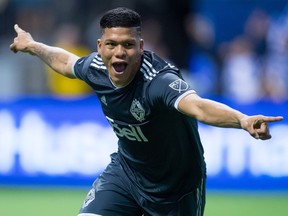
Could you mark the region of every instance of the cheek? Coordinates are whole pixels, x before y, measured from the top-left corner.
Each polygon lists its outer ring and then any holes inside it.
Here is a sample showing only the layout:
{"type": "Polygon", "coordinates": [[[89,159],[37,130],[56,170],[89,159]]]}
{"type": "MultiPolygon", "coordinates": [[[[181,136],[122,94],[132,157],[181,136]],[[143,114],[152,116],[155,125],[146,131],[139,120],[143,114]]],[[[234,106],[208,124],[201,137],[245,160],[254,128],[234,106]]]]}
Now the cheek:
{"type": "Polygon", "coordinates": [[[111,52],[110,52],[106,50],[104,50],[102,49],[99,53],[104,63],[108,61],[109,61],[109,58],[110,60],[112,56],[111,52]]]}
{"type": "Polygon", "coordinates": [[[137,63],[141,62],[141,61],[143,54],[142,52],[138,52],[135,56],[135,62],[137,63]]]}

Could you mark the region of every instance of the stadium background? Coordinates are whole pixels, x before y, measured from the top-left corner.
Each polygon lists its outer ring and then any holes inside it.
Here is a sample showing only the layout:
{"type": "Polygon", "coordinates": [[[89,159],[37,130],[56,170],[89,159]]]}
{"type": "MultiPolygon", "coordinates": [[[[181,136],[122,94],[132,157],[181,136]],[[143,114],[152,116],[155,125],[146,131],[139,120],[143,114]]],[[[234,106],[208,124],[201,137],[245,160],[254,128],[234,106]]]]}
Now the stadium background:
{"type": "MultiPolygon", "coordinates": [[[[153,50],[182,69],[185,77],[193,85],[200,95],[222,101],[248,114],[282,115],[287,118],[288,68],[287,54],[288,50],[288,25],[287,2],[283,0],[204,0],[193,1],[177,0],[99,1],[91,0],[1,0],[0,5],[0,195],[0,215],[46,215],[75,215],[93,180],[109,161],[109,154],[116,149],[115,138],[101,112],[99,103],[89,88],[77,81],[68,81],[55,75],[38,60],[25,54],[14,54],[8,50],[14,36],[13,25],[17,23],[26,30],[32,33],[35,39],[52,45],[61,46],[83,56],[95,48],[96,40],[99,35],[98,23],[100,14],[107,9],[116,6],[128,6],[137,10],[143,15],[143,36],[146,42],[146,48],[153,50]]],[[[214,128],[199,124],[205,151],[205,155],[208,165],[208,191],[206,215],[221,216],[230,215],[234,216],[241,215],[265,216],[274,214],[279,216],[287,214],[288,188],[288,164],[287,119],[282,122],[271,125],[272,140],[263,142],[254,140],[243,131],[214,128]]]]}

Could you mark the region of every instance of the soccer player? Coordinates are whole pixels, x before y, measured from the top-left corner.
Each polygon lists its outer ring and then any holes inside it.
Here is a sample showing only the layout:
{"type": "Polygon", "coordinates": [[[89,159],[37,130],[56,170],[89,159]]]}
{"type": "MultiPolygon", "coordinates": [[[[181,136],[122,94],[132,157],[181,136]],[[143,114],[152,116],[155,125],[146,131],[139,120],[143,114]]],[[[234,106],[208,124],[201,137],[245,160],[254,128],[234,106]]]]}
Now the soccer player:
{"type": "Polygon", "coordinates": [[[153,53],[144,50],[144,42],[141,38],[141,19],[139,14],[132,10],[125,8],[116,8],[105,13],[100,22],[102,33],[101,37],[98,41],[98,51],[81,58],[60,48],[52,47],[35,41],[30,34],[15,24],[16,37],[10,47],[13,52],[22,51],[39,57],[58,73],[70,78],[77,78],[84,81],[93,88],[101,103],[105,116],[119,139],[118,144],[118,152],[111,155],[111,162],[94,183],[85,200],[79,212],[79,216],[91,216],[96,215],[113,216],[168,215],[199,216],[203,215],[205,203],[205,192],[206,170],[203,154],[203,149],[198,132],[197,125],[198,121],[214,126],[229,128],[241,128],[247,131],[253,138],[265,140],[271,138],[268,127],[268,123],[282,120],[282,116],[272,117],[260,115],[248,116],[223,104],[198,96],[194,89],[187,84],[176,67],[168,63],[153,53]]]}

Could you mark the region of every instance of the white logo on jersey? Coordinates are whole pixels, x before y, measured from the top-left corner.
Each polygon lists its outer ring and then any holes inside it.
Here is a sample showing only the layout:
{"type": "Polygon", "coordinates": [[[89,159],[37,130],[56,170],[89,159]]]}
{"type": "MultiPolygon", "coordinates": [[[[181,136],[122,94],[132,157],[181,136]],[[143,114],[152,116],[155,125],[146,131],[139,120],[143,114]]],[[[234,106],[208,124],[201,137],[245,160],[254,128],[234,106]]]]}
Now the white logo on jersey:
{"type": "Polygon", "coordinates": [[[100,99],[102,103],[106,105],[107,106],[106,96],[105,98],[104,94],[100,99]]]}
{"type": "Polygon", "coordinates": [[[124,137],[128,139],[128,140],[142,142],[148,142],[148,140],[143,133],[140,127],[138,126],[136,126],[128,125],[128,127],[124,127],[120,128],[118,124],[114,122],[114,120],[106,116],[115,133],[118,137],[124,137]]]}
{"type": "Polygon", "coordinates": [[[169,83],[169,87],[170,87],[174,90],[178,91],[180,94],[183,90],[184,91],[188,89],[188,84],[184,81],[180,79],[179,79],[175,81],[170,84],[169,83]]]}
{"type": "Polygon", "coordinates": [[[95,190],[96,189],[92,188],[87,195],[85,200],[82,206],[82,208],[84,208],[88,206],[95,198],[95,190]]]}
{"type": "Polygon", "coordinates": [[[135,119],[141,122],[145,120],[145,111],[141,104],[140,103],[137,99],[134,99],[131,105],[130,110],[131,113],[135,119]]]}

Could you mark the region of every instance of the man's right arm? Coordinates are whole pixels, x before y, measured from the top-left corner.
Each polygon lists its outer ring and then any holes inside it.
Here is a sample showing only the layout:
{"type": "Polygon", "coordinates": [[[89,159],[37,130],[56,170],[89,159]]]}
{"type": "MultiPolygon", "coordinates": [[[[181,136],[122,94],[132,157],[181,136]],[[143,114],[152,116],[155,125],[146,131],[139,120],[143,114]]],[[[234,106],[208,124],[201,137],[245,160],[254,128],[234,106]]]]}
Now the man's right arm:
{"type": "Polygon", "coordinates": [[[39,42],[35,41],[29,33],[23,30],[17,25],[15,25],[14,28],[17,34],[15,38],[13,43],[10,45],[10,49],[15,53],[19,51],[24,52],[30,53],[32,55],[36,55],[55,71],[67,77],[72,78],[76,78],[72,71],[73,65],[79,57],[61,48],[49,46],[39,42]]]}

